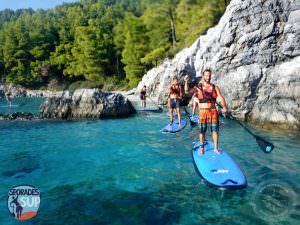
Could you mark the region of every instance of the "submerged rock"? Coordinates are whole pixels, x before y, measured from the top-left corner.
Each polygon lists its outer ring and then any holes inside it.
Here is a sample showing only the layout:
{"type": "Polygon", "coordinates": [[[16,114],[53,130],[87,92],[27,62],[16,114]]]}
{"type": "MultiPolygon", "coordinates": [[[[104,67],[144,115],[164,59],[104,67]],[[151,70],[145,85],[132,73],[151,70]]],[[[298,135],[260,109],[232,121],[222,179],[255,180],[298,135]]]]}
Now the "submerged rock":
{"type": "Polygon", "coordinates": [[[174,59],[167,59],[159,66],[149,71],[138,85],[137,92],[141,90],[143,85],[147,85],[149,94],[163,103],[167,103],[167,86],[175,75],[182,78],[185,73],[189,74],[191,78],[201,78],[203,69],[210,68],[213,73],[213,82],[219,86],[228,103],[230,109],[241,119],[249,119],[261,122],[285,123],[294,128],[300,128],[300,1],[294,0],[279,1],[275,0],[232,0],[225,13],[220,20],[217,26],[208,30],[206,35],[200,36],[191,47],[185,49],[176,55],[174,59]]]}
{"type": "Polygon", "coordinates": [[[122,95],[117,93],[111,93],[103,92],[98,89],[78,89],[73,93],[69,91],[64,91],[61,96],[57,97],[53,97],[47,98],[40,108],[40,118],[57,118],[61,119],[82,118],[94,118],[117,117],[121,117],[128,116],[136,111],[129,100],[122,95]]]}

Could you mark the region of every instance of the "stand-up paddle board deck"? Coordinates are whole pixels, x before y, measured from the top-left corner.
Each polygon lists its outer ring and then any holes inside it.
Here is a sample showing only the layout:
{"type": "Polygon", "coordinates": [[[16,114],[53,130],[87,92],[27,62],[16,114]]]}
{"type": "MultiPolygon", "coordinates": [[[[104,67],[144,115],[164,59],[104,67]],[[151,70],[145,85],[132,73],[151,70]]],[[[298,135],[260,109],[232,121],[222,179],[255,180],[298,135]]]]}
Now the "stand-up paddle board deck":
{"type": "Polygon", "coordinates": [[[178,132],[184,129],[187,123],[186,120],[182,119],[180,125],[178,124],[178,120],[173,121],[173,123],[171,124],[166,125],[165,127],[161,129],[162,132],[166,132],[173,133],[178,132]]]}
{"type": "MultiPolygon", "coordinates": [[[[173,116],[177,116],[177,114],[174,110],[173,112],[173,116]]],[[[169,118],[170,114],[168,111],[166,114],[169,118]]]]}
{"type": "Polygon", "coordinates": [[[214,151],[214,146],[212,142],[206,140],[204,147],[205,151],[203,155],[198,155],[199,145],[199,141],[195,143],[192,153],[193,160],[195,168],[198,173],[204,180],[207,185],[210,186],[221,189],[241,189],[246,187],[247,185],[246,177],[238,166],[235,162],[223,149],[219,147],[219,150],[223,153],[219,154],[214,151]]]}
{"type": "Polygon", "coordinates": [[[160,113],[164,110],[160,109],[155,109],[147,108],[149,109],[146,108],[144,109],[136,109],[137,112],[150,112],[157,113],[155,112],[160,113]]]}

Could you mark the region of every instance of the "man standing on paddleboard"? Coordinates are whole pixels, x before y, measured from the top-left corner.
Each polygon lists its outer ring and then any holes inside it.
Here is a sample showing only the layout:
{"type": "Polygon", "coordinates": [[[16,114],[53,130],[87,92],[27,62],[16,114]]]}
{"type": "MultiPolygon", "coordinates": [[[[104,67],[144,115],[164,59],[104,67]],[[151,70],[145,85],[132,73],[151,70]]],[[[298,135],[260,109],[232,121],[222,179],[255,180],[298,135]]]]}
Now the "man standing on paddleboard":
{"type": "Polygon", "coordinates": [[[169,87],[168,93],[169,103],[169,108],[170,124],[174,123],[173,122],[173,111],[175,110],[178,116],[178,123],[180,127],[181,121],[180,103],[180,99],[182,99],[182,91],[181,87],[178,83],[178,78],[176,75],[173,79],[172,83],[169,87]]]}
{"type": "Polygon", "coordinates": [[[195,94],[195,95],[199,100],[199,120],[200,136],[199,134],[200,142],[199,155],[204,154],[204,150],[205,134],[207,130],[207,127],[210,127],[214,144],[214,151],[219,154],[221,153],[218,148],[218,143],[219,121],[218,112],[216,108],[216,100],[217,98],[221,101],[223,113],[227,112],[226,102],[220,91],[219,87],[211,83],[211,71],[207,68],[203,73],[202,84],[201,82],[196,86],[189,90],[188,84],[189,78],[188,74],[184,77],[185,85],[185,93],[195,94]]]}

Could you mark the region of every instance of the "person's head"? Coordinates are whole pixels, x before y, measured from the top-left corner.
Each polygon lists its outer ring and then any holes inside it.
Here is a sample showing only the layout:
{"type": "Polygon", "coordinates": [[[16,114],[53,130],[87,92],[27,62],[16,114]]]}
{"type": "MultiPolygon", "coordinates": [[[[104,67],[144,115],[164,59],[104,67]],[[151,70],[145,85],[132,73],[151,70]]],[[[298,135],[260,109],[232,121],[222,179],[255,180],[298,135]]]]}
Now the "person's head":
{"type": "Polygon", "coordinates": [[[205,69],[203,72],[203,80],[208,83],[210,83],[211,79],[211,70],[209,69],[205,69]]]}
{"type": "Polygon", "coordinates": [[[146,89],[146,85],[144,85],[143,88],[146,89]]]}
{"type": "Polygon", "coordinates": [[[177,85],[178,83],[178,77],[176,76],[174,76],[172,83],[173,85],[177,85]]]}

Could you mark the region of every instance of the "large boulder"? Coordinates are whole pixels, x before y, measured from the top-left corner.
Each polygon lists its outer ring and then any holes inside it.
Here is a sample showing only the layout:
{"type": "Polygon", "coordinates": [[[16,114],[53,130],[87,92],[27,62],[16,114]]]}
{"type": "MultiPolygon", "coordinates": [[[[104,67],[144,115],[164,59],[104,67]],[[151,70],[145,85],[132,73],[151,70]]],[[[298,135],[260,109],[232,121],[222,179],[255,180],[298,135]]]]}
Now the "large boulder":
{"type": "Polygon", "coordinates": [[[168,84],[175,75],[183,76],[186,72],[193,78],[202,76],[202,71],[206,68],[210,68],[213,72],[213,82],[219,86],[228,103],[229,107],[239,118],[255,120],[261,123],[268,122],[287,125],[293,128],[300,128],[300,1],[296,0],[232,0],[226,11],[217,26],[208,30],[206,35],[200,36],[192,46],[177,54],[173,60],[166,60],[159,66],[149,71],[138,85],[137,92],[141,89],[143,85],[147,85],[151,96],[156,98],[161,102],[166,102],[168,84]]]}
{"type": "Polygon", "coordinates": [[[98,89],[78,89],[73,93],[69,91],[64,91],[61,96],[50,97],[46,99],[44,103],[40,106],[40,118],[57,118],[61,119],[82,118],[94,118],[117,117],[121,117],[128,116],[136,111],[129,100],[122,95],[117,93],[109,93],[103,92],[98,89]]]}

